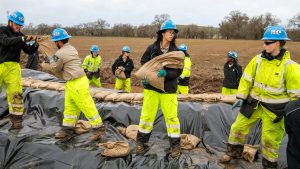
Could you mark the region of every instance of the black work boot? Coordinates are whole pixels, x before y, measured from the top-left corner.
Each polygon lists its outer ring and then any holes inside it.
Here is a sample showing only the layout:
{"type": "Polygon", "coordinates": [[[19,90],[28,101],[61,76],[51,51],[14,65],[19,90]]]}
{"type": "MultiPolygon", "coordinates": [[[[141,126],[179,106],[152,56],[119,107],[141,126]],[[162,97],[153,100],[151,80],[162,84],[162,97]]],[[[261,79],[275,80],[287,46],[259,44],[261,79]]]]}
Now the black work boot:
{"type": "Polygon", "coordinates": [[[276,163],[278,162],[272,162],[264,158],[262,160],[262,164],[264,169],[276,169],[278,164],[276,163]]]}
{"type": "Polygon", "coordinates": [[[10,120],[12,124],[9,130],[14,130],[23,128],[22,123],[23,119],[23,115],[18,115],[10,114],[10,120]]]}
{"type": "Polygon", "coordinates": [[[172,158],[178,158],[180,156],[181,152],[181,147],[179,146],[177,147],[172,147],[171,150],[171,154],[170,154],[172,158]]]}
{"type": "Polygon", "coordinates": [[[227,143],[227,151],[225,155],[221,158],[219,160],[220,163],[228,163],[232,160],[230,159],[235,159],[242,158],[242,155],[244,146],[242,145],[233,145],[229,143],[227,143]]]}
{"type": "Polygon", "coordinates": [[[100,139],[102,135],[104,135],[106,130],[104,125],[99,126],[101,127],[95,128],[93,129],[94,133],[90,138],[90,141],[96,141],[100,139]]]}
{"type": "Polygon", "coordinates": [[[69,127],[63,126],[61,130],[55,133],[55,139],[57,139],[61,140],[62,143],[66,142],[70,140],[76,135],[75,130],[75,128],[73,127],[69,127]]]}
{"type": "Polygon", "coordinates": [[[137,141],[136,152],[137,155],[142,155],[146,153],[149,149],[150,147],[144,143],[137,141]]]}

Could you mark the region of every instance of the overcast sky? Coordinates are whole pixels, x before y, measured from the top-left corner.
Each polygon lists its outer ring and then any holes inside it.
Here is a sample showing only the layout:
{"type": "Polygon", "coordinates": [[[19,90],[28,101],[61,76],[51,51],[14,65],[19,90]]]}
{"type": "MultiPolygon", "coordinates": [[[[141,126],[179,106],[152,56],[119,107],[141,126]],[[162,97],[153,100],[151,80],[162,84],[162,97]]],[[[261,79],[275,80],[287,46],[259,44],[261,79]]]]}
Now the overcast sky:
{"type": "Polygon", "coordinates": [[[7,24],[6,11],[11,11],[18,10],[22,11],[25,16],[25,24],[32,23],[36,25],[40,23],[45,23],[51,25],[55,23],[58,23],[64,26],[70,26],[88,22],[95,21],[99,18],[105,19],[112,26],[117,23],[128,23],[136,26],[142,24],[148,24],[152,22],[155,14],[169,14],[176,24],[195,24],[203,26],[217,26],[224,17],[228,15],[230,11],[237,10],[247,14],[249,17],[255,16],[269,12],[281,19],[282,25],[287,24],[287,20],[291,18],[300,12],[300,0],[251,0],[249,1],[239,0],[158,0],[0,0],[0,23],[7,24]]]}

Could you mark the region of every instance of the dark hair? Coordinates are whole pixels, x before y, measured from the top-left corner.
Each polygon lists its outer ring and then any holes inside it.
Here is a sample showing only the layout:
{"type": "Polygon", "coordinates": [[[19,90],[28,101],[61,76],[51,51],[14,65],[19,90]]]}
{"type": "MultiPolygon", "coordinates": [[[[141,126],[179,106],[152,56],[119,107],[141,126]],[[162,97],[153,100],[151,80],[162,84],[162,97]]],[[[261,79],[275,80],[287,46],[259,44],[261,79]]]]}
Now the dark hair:
{"type": "Polygon", "coordinates": [[[280,43],[280,47],[283,48],[285,46],[286,42],[287,41],[280,40],[279,43],[280,43]]]}
{"type": "Polygon", "coordinates": [[[68,43],[69,39],[62,39],[64,40],[59,40],[64,44],[68,43]]]}
{"type": "MultiPolygon", "coordinates": [[[[163,33],[167,32],[165,31],[167,30],[161,30],[163,31],[159,31],[157,34],[157,37],[156,42],[161,42],[163,38],[162,32],[163,33]]],[[[177,34],[176,32],[171,42],[169,43],[175,45],[177,36],[177,34]]]]}

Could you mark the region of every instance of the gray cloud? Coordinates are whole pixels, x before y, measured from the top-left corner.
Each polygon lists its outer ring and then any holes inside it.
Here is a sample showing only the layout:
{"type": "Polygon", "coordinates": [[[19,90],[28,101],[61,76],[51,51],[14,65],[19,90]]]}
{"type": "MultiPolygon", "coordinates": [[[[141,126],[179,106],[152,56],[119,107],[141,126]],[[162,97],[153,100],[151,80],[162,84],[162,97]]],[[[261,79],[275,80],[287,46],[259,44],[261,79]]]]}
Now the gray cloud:
{"type": "Polygon", "coordinates": [[[81,23],[94,21],[99,18],[105,19],[112,25],[116,23],[129,23],[134,25],[147,24],[152,22],[155,14],[161,14],[165,13],[169,14],[174,21],[178,24],[190,24],[192,23],[205,26],[207,25],[218,26],[221,20],[233,10],[238,10],[250,16],[255,16],[269,12],[276,16],[282,20],[282,24],[286,24],[287,20],[291,18],[299,12],[300,0],[294,0],[285,1],[279,0],[254,0],[250,1],[236,0],[216,0],[212,1],[194,0],[113,0],[106,1],[98,0],[28,0],[22,1],[18,0],[1,0],[0,11],[0,23],[7,23],[6,12],[7,10],[11,11],[18,10],[22,11],[25,15],[26,23],[32,23],[36,25],[40,23],[52,24],[57,23],[67,26],[75,25],[81,23]]]}

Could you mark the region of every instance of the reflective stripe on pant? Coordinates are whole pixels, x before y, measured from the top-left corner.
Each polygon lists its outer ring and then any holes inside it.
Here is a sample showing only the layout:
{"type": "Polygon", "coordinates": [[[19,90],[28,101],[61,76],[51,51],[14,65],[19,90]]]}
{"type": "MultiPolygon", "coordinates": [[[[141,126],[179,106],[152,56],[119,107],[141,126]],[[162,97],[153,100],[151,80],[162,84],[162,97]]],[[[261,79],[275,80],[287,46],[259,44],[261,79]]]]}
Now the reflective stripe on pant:
{"type": "Polygon", "coordinates": [[[153,125],[157,112],[159,104],[161,108],[166,122],[167,132],[169,137],[172,138],[180,138],[180,123],[177,115],[178,113],[178,106],[177,95],[175,94],[170,94],[160,93],[152,90],[144,89],[144,96],[142,110],[139,125],[139,132],[144,133],[146,134],[151,132],[153,128],[153,125]]]}
{"type": "Polygon", "coordinates": [[[99,78],[95,78],[93,75],[92,79],[89,80],[89,83],[92,84],[93,84],[97,87],[101,87],[102,85],[101,86],[100,76],[99,78]]]}
{"type": "Polygon", "coordinates": [[[177,92],[177,94],[188,94],[189,90],[189,86],[186,86],[178,85],[177,92]]]}
{"type": "Polygon", "coordinates": [[[64,113],[63,126],[69,126],[74,127],[76,123],[81,111],[82,111],[85,116],[89,121],[93,128],[96,128],[102,125],[102,121],[101,117],[100,117],[89,91],[89,82],[86,76],[84,76],[73,80],[67,81],[65,89],[65,108],[64,113]]]}
{"type": "Polygon", "coordinates": [[[236,95],[237,91],[237,89],[232,89],[224,87],[222,87],[222,94],[225,95],[236,95]]]}
{"type": "Polygon", "coordinates": [[[273,121],[276,117],[276,115],[260,105],[258,105],[256,109],[252,115],[249,119],[240,113],[238,115],[234,123],[232,124],[230,133],[229,138],[229,143],[234,144],[244,144],[251,128],[260,118],[262,121],[262,134],[261,138],[262,146],[262,151],[263,157],[271,162],[276,162],[278,158],[278,150],[285,132],[284,125],[284,121],[282,118],[280,122],[274,123],[273,122],[273,121]]]}
{"type": "Polygon", "coordinates": [[[124,80],[117,78],[116,77],[115,88],[117,90],[123,90],[129,93],[131,90],[131,79],[129,78],[124,79],[124,80]]]}
{"type": "Polygon", "coordinates": [[[24,110],[23,105],[22,90],[22,86],[21,69],[20,64],[16,62],[5,62],[0,64],[0,91],[2,88],[2,83],[3,83],[6,89],[7,100],[9,107],[9,113],[11,114],[18,115],[22,115],[24,110]]]}

